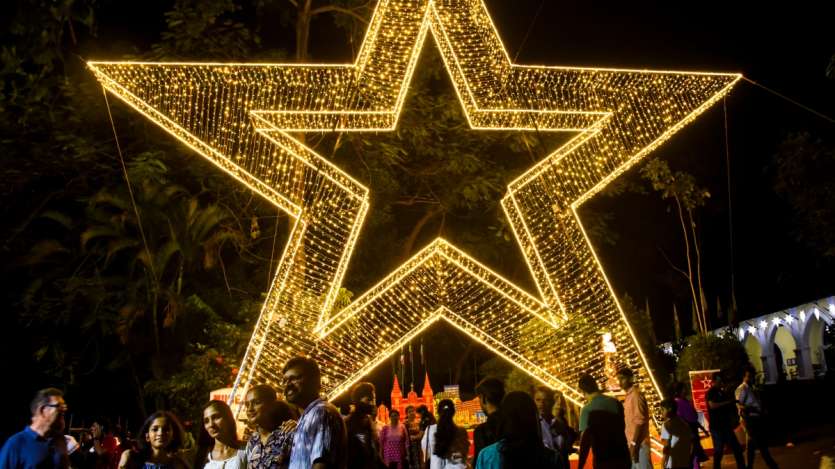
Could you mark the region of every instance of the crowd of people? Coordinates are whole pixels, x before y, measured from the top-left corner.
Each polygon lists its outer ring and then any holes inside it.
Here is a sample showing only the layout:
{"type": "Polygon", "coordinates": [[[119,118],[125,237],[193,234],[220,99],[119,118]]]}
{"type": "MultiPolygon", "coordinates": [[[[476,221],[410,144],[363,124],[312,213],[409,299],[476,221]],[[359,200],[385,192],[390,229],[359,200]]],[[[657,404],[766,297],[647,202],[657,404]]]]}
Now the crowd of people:
{"type": "MultiPolygon", "coordinates": [[[[616,375],[626,398],[622,402],[604,393],[590,374],[581,375],[578,386],[587,401],[580,411],[578,429],[571,426],[565,405],[556,405],[554,390],[538,386],[532,394],[516,391],[506,393],[503,381],[486,377],[475,389],[487,418],[473,432],[474,458],[468,458],[471,443],[465,430],[454,423],[455,405],[449,398],[439,401],[436,418],[425,406],[406,408],[404,420],[395,409],[388,424],[376,423],[376,395],[373,383],[357,382],[350,393],[351,404],[346,417],[320,396],[320,369],[314,360],[296,356],[283,367],[283,399],[268,384],[249,387],[243,402],[251,435],[244,441],[240,441],[233,412],[224,401],[211,401],[202,407],[200,433],[195,443],[174,414],[161,410],[148,417],[132,444],[120,443],[101,423],[93,424],[89,437],[79,442],[65,433],[64,415],[68,409],[61,390],[50,388],[39,391],[31,403],[31,424],[5,442],[0,453],[0,469],[57,468],[100,469],[322,469],[326,468],[367,469],[509,469],[518,468],[569,469],[569,457],[578,442],[579,467],[583,469],[591,452],[594,469],[651,469],[649,408],[630,368],[621,368],[616,375]]],[[[714,445],[714,467],[719,469],[725,444],[732,449],[739,469],[752,466],[755,452],[759,451],[770,468],[777,468],[763,439],[763,407],[752,387],[753,371],[749,369],[734,395],[724,390],[721,374],[717,374],[707,395],[711,434],[714,445]],[[749,435],[747,467],[733,430],[741,417],[749,435]]],[[[663,467],[673,469],[697,468],[708,459],[700,444],[699,430],[705,431],[692,404],[684,395],[684,385],[676,386],[673,398],[663,402],[666,418],[658,432],[663,448],[663,467]]]]}

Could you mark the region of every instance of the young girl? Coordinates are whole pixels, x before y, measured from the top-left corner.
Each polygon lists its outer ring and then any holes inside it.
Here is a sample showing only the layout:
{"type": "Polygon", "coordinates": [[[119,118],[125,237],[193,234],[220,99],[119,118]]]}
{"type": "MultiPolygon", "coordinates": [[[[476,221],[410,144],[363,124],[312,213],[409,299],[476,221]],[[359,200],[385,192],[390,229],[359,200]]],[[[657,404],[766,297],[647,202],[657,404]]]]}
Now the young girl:
{"type": "Polygon", "coordinates": [[[203,406],[202,419],[203,425],[200,431],[198,451],[193,469],[246,469],[246,452],[242,443],[237,436],[237,430],[233,414],[229,406],[221,401],[214,400],[203,406]]]}
{"type": "Polygon", "coordinates": [[[660,438],[663,445],[663,458],[662,467],[666,469],[690,469],[692,466],[693,442],[693,436],[690,427],[685,420],[677,415],[677,405],[675,401],[671,400],[666,400],[661,402],[666,414],[667,419],[662,425],[660,438]]]}
{"type": "Polygon", "coordinates": [[[165,411],[157,411],[148,418],[143,425],[137,439],[139,450],[127,450],[123,452],[119,464],[119,469],[188,469],[188,466],[177,453],[183,442],[183,430],[177,418],[172,413],[165,411]]]}

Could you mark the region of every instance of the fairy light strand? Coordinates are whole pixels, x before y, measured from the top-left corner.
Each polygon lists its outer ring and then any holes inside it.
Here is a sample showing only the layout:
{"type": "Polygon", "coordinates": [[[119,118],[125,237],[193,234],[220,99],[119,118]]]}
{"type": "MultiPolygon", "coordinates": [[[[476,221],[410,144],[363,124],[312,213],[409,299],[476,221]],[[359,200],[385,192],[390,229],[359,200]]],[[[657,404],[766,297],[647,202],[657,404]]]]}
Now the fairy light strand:
{"type": "Polygon", "coordinates": [[[576,213],[581,205],[722,97],[741,77],[736,74],[518,65],[512,63],[482,0],[379,0],[354,64],[291,64],[88,62],[103,87],[295,220],[237,377],[235,393],[243,392],[254,383],[280,384],[280,366],[295,354],[314,354],[322,366],[324,391],[335,398],[431,324],[444,320],[577,404],[582,396],[576,388],[578,374],[587,370],[604,379],[603,333],[609,333],[620,364],[633,367],[657,418],[660,414],[661,392],[576,213]],[[342,310],[333,308],[369,205],[369,191],[361,183],[291,136],[291,132],[377,132],[395,130],[417,59],[430,34],[439,49],[470,127],[476,130],[574,131],[577,135],[511,183],[501,203],[536,284],[538,296],[532,296],[444,240],[436,240],[342,310]]]}

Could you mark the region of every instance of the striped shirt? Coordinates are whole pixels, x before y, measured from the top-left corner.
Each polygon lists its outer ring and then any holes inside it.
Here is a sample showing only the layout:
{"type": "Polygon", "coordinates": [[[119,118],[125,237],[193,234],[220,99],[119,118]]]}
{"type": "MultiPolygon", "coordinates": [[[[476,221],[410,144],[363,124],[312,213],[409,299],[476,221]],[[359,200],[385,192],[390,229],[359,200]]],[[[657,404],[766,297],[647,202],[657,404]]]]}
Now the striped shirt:
{"type": "Polygon", "coordinates": [[[343,420],[335,407],[321,399],[316,399],[307,406],[302,415],[295,431],[290,459],[289,469],[310,469],[314,463],[325,463],[330,468],[344,468],[346,461],[346,432],[343,420]]]}

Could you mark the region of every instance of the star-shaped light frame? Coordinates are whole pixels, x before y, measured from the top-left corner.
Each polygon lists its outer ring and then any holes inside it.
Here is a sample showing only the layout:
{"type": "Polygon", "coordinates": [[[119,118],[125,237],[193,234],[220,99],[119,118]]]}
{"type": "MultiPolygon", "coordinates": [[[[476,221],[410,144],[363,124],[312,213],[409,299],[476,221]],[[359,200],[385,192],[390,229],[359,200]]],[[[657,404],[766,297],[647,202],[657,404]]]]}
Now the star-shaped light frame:
{"type": "Polygon", "coordinates": [[[152,63],[124,62],[89,62],[102,86],[296,220],[234,385],[239,394],[255,383],[279,384],[282,364],[296,354],[315,355],[322,367],[324,392],[335,398],[435,321],[445,320],[540,381],[562,392],[570,400],[580,405],[582,397],[575,385],[581,371],[603,377],[602,333],[611,333],[621,364],[633,367],[657,418],[662,396],[577,215],[578,207],[727,93],[741,76],[730,74],[513,65],[481,0],[379,0],[361,49],[354,64],[152,63]],[[341,311],[333,307],[369,204],[369,189],[291,136],[291,132],[394,131],[417,59],[429,31],[439,49],[471,128],[479,130],[570,131],[577,135],[510,184],[502,204],[537,286],[537,296],[530,295],[445,241],[437,239],[341,311]]]}

